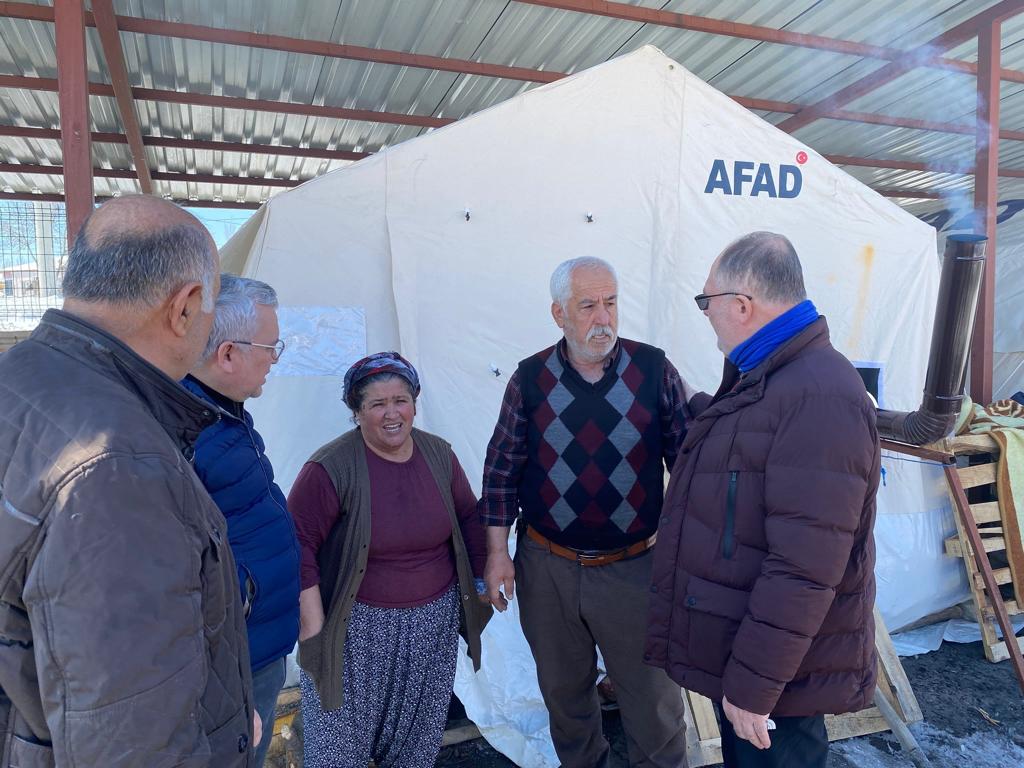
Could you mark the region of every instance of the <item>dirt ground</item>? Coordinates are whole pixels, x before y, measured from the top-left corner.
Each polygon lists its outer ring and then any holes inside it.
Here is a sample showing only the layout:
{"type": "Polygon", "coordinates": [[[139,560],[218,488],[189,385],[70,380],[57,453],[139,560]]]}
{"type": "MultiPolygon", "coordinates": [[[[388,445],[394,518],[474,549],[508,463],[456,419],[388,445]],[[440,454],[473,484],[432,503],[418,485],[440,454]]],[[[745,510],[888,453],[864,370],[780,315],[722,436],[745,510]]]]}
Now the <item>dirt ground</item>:
{"type": "MultiPolygon", "coordinates": [[[[911,728],[934,768],[1021,768],[1024,764],[1024,700],[1009,661],[993,665],[985,659],[980,643],[958,644],[946,642],[939,651],[902,660],[926,719],[911,728]],[[984,717],[980,710],[984,710],[995,724],[984,717]]],[[[913,766],[893,736],[887,733],[834,743],[828,768],[903,768],[913,766]]],[[[436,765],[445,768],[507,768],[515,765],[489,747],[483,739],[444,748],[436,765]]],[[[627,768],[623,734],[617,713],[605,713],[605,730],[613,748],[612,768],[627,768]]]]}

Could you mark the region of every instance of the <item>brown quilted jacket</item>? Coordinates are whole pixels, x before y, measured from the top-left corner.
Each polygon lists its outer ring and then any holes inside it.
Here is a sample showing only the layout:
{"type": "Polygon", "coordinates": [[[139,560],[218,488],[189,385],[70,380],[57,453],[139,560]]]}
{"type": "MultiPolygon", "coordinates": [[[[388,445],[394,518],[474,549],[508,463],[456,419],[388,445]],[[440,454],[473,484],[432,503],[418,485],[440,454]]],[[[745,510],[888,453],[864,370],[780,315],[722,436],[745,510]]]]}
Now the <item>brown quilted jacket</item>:
{"type": "Polygon", "coordinates": [[[679,685],[717,700],[723,696],[747,711],[784,716],[805,716],[861,710],[872,701],[876,670],[873,617],[875,552],[872,531],[881,458],[873,408],[855,368],[830,345],[825,318],[820,318],[744,376],[728,361],[721,388],[713,398],[699,394],[690,405],[705,406],[689,427],[666,494],[655,557],[645,661],[664,668],[679,685]]]}
{"type": "Polygon", "coordinates": [[[113,337],[68,313],[49,309],[31,337],[0,357],[0,768],[171,768],[246,768],[253,763],[250,665],[240,591],[224,518],[190,467],[195,439],[216,417],[208,406],[113,337]]]}

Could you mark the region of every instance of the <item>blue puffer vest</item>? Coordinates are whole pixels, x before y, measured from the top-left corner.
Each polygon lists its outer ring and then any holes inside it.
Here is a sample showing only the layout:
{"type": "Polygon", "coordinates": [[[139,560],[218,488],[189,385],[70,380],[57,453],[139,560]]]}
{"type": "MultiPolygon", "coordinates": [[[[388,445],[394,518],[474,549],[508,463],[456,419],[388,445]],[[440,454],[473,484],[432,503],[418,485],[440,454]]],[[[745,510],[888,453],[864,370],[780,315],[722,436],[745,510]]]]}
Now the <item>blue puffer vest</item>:
{"type": "Polygon", "coordinates": [[[208,389],[190,375],[182,383],[188,390],[217,407],[223,418],[200,434],[195,447],[194,469],[227,521],[229,542],[236,561],[243,602],[247,611],[247,624],[252,670],[256,671],[291,652],[297,640],[299,627],[300,553],[291,517],[287,510],[285,497],[276,483],[262,438],[254,428],[252,418],[242,405],[208,389]]]}

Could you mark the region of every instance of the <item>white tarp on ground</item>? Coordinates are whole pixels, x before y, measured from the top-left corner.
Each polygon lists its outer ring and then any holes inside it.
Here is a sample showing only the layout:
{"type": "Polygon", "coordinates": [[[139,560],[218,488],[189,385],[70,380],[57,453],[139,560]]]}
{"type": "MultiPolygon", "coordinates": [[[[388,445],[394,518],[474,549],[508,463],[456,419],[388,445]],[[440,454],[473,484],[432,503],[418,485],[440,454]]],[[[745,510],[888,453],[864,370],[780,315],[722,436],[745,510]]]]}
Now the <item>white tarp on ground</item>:
{"type": "MultiPolygon", "coordinates": [[[[734,237],[766,228],[789,235],[801,255],[810,296],[829,320],[834,345],[854,361],[879,367],[881,405],[893,409],[914,410],[921,398],[938,278],[935,231],[701,81],[652,46],[538,89],[274,197],[224,249],[227,266],[275,285],[285,306],[363,308],[368,350],[398,349],[418,366],[423,384],[417,424],[450,440],[476,487],[508,375],[520,359],[554,342],[559,334],[550,317],[547,281],[553,267],[564,258],[586,254],[607,258],[620,270],[620,334],[662,346],[691,385],[714,390],[723,364],[710,325],[692,303],[716,254],[734,237]]],[[[885,485],[879,494],[879,603],[891,627],[902,626],[965,595],[955,564],[941,556],[941,539],[952,530],[937,468],[887,457],[885,485]]],[[[555,765],[530,656],[513,611],[494,618],[484,637],[484,671],[477,676],[460,664],[456,691],[490,742],[525,766],[555,765]]],[[[336,391],[314,395],[289,376],[293,397],[281,396],[258,420],[274,464],[301,461],[324,441],[295,429],[308,412],[347,426],[336,391]]]]}

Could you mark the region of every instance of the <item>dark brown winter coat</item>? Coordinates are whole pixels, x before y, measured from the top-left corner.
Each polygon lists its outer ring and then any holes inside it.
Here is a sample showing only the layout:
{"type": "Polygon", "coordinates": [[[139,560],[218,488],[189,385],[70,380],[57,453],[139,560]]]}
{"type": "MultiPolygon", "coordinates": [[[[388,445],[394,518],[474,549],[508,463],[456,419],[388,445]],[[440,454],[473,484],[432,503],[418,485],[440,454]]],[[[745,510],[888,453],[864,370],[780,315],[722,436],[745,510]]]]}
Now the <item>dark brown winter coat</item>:
{"type": "Polygon", "coordinates": [[[0,357],[0,732],[0,768],[51,768],[55,765],[88,768],[245,768],[253,764],[250,663],[239,583],[223,517],[190,466],[196,436],[217,419],[209,406],[109,334],[67,313],[49,309],[31,337],[0,357]]]}
{"type": "Polygon", "coordinates": [[[712,400],[701,394],[690,405],[707,405],[691,423],[668,487],[656,548],[645,660],[662,668],[683,687],[760,714],[803,716],[861,710],[872,702],[876,670],[873,614],[875,553],[872,532],[881,459],[874,410],[855,368],[830,345],[825,318],[820,318],[743,376],[727,361],[722,386],[712,400]]]}

